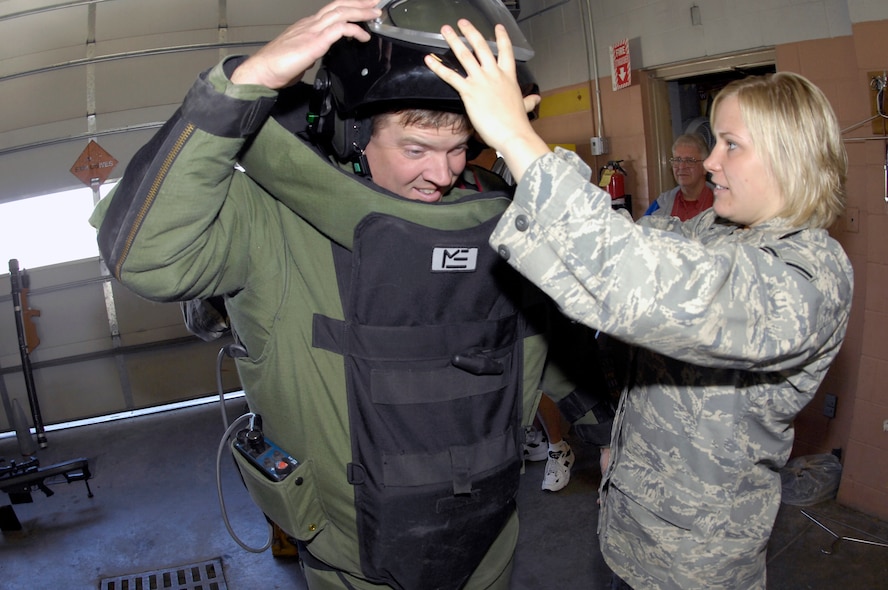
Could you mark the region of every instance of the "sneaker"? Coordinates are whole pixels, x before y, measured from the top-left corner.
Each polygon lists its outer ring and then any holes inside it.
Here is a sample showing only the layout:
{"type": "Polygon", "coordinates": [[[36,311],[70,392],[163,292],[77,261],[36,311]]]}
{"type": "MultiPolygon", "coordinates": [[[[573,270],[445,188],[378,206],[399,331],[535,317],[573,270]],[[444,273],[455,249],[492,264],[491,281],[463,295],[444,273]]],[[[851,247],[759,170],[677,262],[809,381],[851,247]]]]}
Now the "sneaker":
{"type": "Polygon", "coordinates": [[[565,440],[557,445],[553,445],[548,452],[548,457],[542,486],[542,490],[555,492],[561,490],[569,483],[571,468],[574,462],[574,457],[571,448],[565,440]]]}
{"type": "Polygon", "coordinates": [[[547,459],[548,455],[548,441],[544,431],[528,427],[525,431],[525,441],[523,455],[525,461],[541,461],[547,459]]]}

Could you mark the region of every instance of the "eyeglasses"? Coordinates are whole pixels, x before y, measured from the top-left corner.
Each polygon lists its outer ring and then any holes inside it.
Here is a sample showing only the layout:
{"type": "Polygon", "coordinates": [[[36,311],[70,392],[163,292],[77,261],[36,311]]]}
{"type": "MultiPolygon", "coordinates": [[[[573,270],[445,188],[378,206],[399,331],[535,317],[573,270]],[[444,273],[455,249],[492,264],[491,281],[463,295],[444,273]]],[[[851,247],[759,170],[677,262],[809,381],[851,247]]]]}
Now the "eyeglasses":
{"type": "Polygon", "coordinates": [[[673,167],[679,167],[684,166],[689,167],[704,161],[704,160],[692,158],[683,158],[673,157],[668,160],[673,167]]]}

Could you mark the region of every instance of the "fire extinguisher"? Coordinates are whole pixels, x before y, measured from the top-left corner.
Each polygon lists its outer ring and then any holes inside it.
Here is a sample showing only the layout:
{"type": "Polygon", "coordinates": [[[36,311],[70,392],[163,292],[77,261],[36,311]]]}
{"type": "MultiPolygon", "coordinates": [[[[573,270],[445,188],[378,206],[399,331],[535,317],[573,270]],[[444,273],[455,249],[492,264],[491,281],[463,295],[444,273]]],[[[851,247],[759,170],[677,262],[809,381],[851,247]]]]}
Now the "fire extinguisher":
{"type": "Polygon", "coordinates": [[[626,208],[631,214],[631,196],[626,194],[625,187],[626,172],[621,165],[622,160],[610,161],[600,169],[600,174],[599,187],[607,191],[611,197],[612,208],[616,209],[621,208],[626,208]]]}

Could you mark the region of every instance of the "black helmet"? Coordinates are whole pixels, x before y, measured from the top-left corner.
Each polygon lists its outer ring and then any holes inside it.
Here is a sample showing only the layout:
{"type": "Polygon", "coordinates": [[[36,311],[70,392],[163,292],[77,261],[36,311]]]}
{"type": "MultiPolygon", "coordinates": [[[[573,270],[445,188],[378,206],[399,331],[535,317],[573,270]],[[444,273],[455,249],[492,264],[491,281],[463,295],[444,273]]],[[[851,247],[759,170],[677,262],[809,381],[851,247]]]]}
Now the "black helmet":
{"type": "Polygon", "coordinates": [[[442,24],[456,25],[458,18],[467,18],[484,34],[495,52],[494,24],[501,23],[506,26],[513,44],[517,65],[518,80],[524,95],[538,93],[538,87],[524,62],[533,56],[533,52],[509,10],[498,0],[383,0],[379,5],[383,12],[381,17],[365,24],[371,35],[371,41],[364,43],[346,37],[335,43],[324,57],[315,79],[312,103],[309,116],[310,128],[316,139],[330,146],[334,154],[342,161],[355,161],[369,141],[371,129],[368,119],[374,114],[406,108],[418,108],[457,112],[465,112],[459,94],[425,65],[424,56],[430,53],[438,54],[446,64],[462,71],[440,32],[442,24]]]}

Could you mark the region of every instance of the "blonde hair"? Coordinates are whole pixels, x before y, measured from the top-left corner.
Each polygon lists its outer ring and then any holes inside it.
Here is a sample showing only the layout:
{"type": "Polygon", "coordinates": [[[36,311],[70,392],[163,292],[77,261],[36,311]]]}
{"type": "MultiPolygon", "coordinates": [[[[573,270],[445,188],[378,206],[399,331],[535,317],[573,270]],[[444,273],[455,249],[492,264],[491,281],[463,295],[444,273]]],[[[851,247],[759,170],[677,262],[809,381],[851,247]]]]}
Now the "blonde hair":
{"type": "Polygon", "coordinates": [[[721,101],[726,97],[735,96],[752,142],[783,195],[785,208],[777,214],[795,227],[828,228],[844,210],[847,158],[834,112],[822,91],[801,75],[789,72],[781,72],[762,76],[752,76],[728,84],[716,97],[712,106],[713,121],[721,101]]]}

